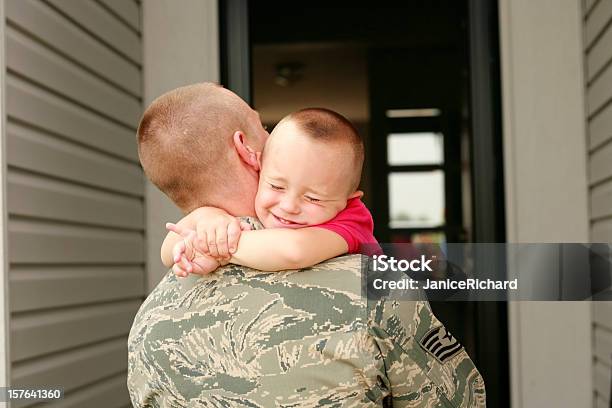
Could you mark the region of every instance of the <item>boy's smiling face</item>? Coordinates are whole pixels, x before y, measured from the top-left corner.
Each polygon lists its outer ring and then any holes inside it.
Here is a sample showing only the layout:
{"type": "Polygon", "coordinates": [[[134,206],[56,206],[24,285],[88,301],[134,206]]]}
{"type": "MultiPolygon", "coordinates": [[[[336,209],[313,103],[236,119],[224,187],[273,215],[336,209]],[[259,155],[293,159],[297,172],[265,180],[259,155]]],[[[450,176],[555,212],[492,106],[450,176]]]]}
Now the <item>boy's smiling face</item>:
{"type": "Polygon", "coordinates": [[[326,143],[313,140],[290,120],[279,123],[268,139],[264,154],[257,195],[255,201],[255,207],[258,218],[266,228],[300,228],[311,225],[317,225],[330,220],[345,207],[348,199],[363,195],[360,191],[350,191],[354,173],[351,147],[338,143],[326,143]]]}

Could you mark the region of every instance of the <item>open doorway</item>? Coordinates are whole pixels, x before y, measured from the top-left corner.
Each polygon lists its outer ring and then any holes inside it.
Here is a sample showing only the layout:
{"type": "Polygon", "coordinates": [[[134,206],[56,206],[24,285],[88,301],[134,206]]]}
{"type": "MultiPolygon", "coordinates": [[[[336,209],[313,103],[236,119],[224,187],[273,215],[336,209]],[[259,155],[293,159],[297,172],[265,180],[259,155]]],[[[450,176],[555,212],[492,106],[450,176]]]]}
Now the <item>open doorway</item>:
{"type": "MultiPolygon", "coordinates": [[[[221,21],[225,36],[224,83],[250,101],[259,112],[264,122],[270,129],[284,116],[298,109],[309,107],[325,107],[341,113],[354,123],[365,141],[366,153],[361,189],[365,192],[364,201],[374,216],[376,237],[381,242],[467,242],[501,240],[493,235],[479,236],[477,227],[489,222],[477,210],[477,204],[484,198],[474,177],[475,153],[473,98],[474,58],[471,52],[470,25],[474,23],[473,1],[408,1],[393,5],[355,5],[347,8],[321,1],[294,4],[285,8],[272,3],[238,2],[228,1],[222,10],[221,21]],[[241,33],[231,26],[231,21],[247,21],[249,30],[241,33]],[[230,45],[242,43],[241,56],[230,45]]],[[[495,305],[464,302],[431,302],[434,312],[463,344],[485,378],[489,405],[508,406],[507,341],[505,327],[505,309],[495,305]],[[496,345],[490,346],[491,332],[496,334],[496,345]]],[[[485,171],[493,173],[498,169],[489,167],[485,171]]],[[[483,200],[503,200],[503,196],[483,200]]]]}
{"type": "Polygon", "coordinates": [[[286,114],[304,107],[326,107],[340,112],[355,124],[366,141],[367,155],[362,187],[365,192],[364,200],[376,217],[376,235],[380,241],[411,242],[419,241],[458,242],[470,240],[471,220],[468,144],[468,115],[466,2],[423,2],[409,6],[357,6],[346,8],[310,2],[302,6],[294,6],[287,10],[263,3],[250,8],[250,33],[252,72],[252,102],[268,125],[273,125],[286,114]]]}

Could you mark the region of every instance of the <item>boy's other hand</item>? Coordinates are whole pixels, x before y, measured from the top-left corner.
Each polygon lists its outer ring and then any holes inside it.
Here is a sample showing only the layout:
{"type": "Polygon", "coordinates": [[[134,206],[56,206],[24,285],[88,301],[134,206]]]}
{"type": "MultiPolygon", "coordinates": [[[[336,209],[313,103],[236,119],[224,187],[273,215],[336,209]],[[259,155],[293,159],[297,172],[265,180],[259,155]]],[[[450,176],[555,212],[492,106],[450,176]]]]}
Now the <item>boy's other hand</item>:
{"type": "Polygon", "coordinates": [[[204,275],[212,272],[220,266],[220,262],[214,258],[198,251],[194,244],[196,235],[196,231],[171,223],[167,223],[166,226],[167,229],[180,235],[183,239],[175,244],[172,250],[174,264],[172,268],[174,273],[178,276],[185,277],[191,273],[204,275]]]}
{"type": "Polygon", "coordinates": [[[202,254],[196,252],[195,256],[190,262],[184,255],[178,262],[173,265],[172,269],[175,274],[180,277],[187,277],[190,273],[194,274],[205,275],[214,272],[221,264],[215,259],[209,256],[202,254]]]}
{"type": "Polygon", "coordinates": [[[212,217],[208,217],[207,219],[198,221],[196,226],[197,238],[196,245],[198,250],[215,258],[221,260],[229,260],[231,256],[236,250],[241,232],[241,224],[238,219],[226,213],[220,213],[212,217]]]}

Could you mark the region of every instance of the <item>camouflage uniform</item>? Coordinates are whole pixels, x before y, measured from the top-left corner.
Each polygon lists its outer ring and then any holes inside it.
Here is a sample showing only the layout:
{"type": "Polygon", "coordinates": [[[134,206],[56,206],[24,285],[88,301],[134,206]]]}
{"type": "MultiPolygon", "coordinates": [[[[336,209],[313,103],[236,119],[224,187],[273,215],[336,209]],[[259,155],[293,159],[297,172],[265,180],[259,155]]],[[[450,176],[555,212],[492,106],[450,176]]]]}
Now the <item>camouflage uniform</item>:
{"type": "Polygon", "coordinates": [[[305,270],[269,273],[232,265],[221,268],[209,276],[178,279],[170,271],[145,301],[136,316],[129,338],[128,386],[134,407],[353,407],[390,405],[396,407],[480,407],[485,405],[485,392],[483,380],[464,350],[444,329],[424,301],[368,301],[361,296],[361,255],[348,255],[330,260],[305,270]]]}

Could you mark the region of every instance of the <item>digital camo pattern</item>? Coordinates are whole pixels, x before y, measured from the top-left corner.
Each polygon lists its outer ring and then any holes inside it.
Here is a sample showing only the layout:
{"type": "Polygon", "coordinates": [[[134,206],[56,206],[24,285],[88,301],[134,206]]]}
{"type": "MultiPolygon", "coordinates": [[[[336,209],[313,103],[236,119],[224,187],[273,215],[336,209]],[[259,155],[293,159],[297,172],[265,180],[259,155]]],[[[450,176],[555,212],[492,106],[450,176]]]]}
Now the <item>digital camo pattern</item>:
{"type": "Polygon", "coordinates": [[[351,255],[333,259],[306,270],[269,273],[229,265],[208,276],[179,279],[169,272],[142,305],[135,319],[129,338],[128,386],[133,406],[138,407],[350,407],[375,406],[424,407],[479,407],[485,405],[485,392],[483,380],[463,349],[443,364],[427,353],[419,344],[420,339],[440,323],[432,314],[427,303],[420,301],[376,301],[369,305],[361,295],[360,255],[351,255]]]}

